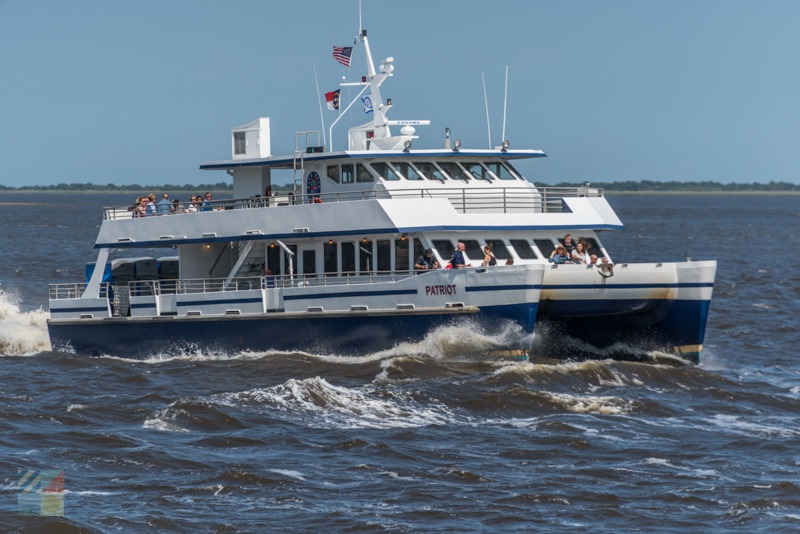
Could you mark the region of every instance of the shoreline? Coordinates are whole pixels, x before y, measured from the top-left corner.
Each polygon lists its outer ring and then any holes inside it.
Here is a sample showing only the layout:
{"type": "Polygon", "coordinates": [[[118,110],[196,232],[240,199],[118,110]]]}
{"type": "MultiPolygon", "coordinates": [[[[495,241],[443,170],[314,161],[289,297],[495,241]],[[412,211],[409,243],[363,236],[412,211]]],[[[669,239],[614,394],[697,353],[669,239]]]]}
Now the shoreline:
{"type": "MultiPolygon", "coordinates": [[[[661,196],[676,196],[680,195],[691,196],[767,196],[790,195],[795,196],[800,195],[800,191],[683,191],[627,191],[605,190],[605,196],[623,195],[632,196],[644,196],[648,195],[661,196]]],[[[63,195],[86,194],[120,194],[143,195],[148,194],[154,190],[117,190],[113,191],[103,190],[83,190],[77,191],[55,190],[0,190],[0,195],[5,194],[15,195],[20,194],[50,194],[63,195]]],[[[188,196],[195,193],[185,191],[158,190],[157,197],[165,193],[171,196],[188,196]]],[[[232,195],[232,190],[211,190],[212,195],[228,194],[232,195]]]]}

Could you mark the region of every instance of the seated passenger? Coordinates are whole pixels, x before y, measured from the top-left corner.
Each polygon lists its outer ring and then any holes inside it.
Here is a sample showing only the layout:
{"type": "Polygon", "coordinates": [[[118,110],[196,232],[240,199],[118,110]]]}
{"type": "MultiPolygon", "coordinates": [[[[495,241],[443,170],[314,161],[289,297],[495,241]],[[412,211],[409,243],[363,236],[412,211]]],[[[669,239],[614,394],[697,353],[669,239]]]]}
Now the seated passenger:
{"type": "Polygon", "coordinates": [[[428,248],[415,260],[415,264],[414,266],[416,270],[429,270],[434,269],[433,265],[437,262],[433,256],[433,249],[428,248]]]}
{"type": "Polygon", "coordinates": [[[596,254],[591,254],[590,257],[589,265],[598,265],[597,262],[598,259],[596,254]]]}
{"type": "Polygon", "coordinates": [[[558,245],[551,255],[548,261],[551,263],[560,264],[571,264],[575,262],[573,262],[571,254],[568,253],[564,245],[558,245]]]}
{"type": "Polygon", "coordinates": [[[588,254],[585,247],[584,243],[579,241],[576,245],[575,251],[574,249],[571,254],[574,261],[578,263],[588,264],[589,260],[588,254]]]}
{"type": "Polygon", "coordinates": [[[211,203],[212,199],[212,196],[210,192],[206,192],[205,196],[205,200],[200,208],[200,211],[206,212],[207,211],[211,211],[214,209],[211,203]]]}
{"type": "Polygon", "coordinates": [[[138,198],[138,204],[135,209],[133,217],[145,217],[147,214],[148,197],[143,196],[138,198]]]}
{"type": "Polygon", "coordinates": [[[180,203],[179,199],[174,199],[173,201],[173,205],[170,211],[174,214],[182,214],[186,213],[186,209],[184,205],[180,203]]]}
{"type": "Polygon", "coordinates": [[[189,213],[197,213],[198,211],[196,198],[194,195],[190,197],[190,203],[187,209],[188,214],[189,213]]]}
{"type": "Polygon", "coordinates": [[[492,255],[492,245],[486,245],[483,249],[485,256],[481,266],[496,266],[497,262],[496,258],[492,255]]]}
{"type": "Polygon", "coordinates": [[[165,215],[169,214],[171,210],[172,204],[169,199],[169,195],[165,193],[162,195],[162,199],[156,204],[157,215],[165,215]]]}
{"type": "Polygon", "coordinates": [[[156,196],[152,193],[148,195],[148,200],[147,211],[146,216],[156,216],[157,213],[156,208],[156,196]]]}

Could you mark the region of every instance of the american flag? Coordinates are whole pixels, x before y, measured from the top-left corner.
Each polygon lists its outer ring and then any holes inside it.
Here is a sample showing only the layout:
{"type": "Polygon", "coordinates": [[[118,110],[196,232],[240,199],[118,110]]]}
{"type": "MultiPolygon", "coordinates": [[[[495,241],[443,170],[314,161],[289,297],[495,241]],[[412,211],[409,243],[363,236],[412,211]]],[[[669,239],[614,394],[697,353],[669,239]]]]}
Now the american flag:
{"type": "Polygon", "coordinates": [[[348,67],[350,67],[351,56],[353,48],[351,47],[337,47],[333,46],[333,58],[340,63],[348,67]]]}

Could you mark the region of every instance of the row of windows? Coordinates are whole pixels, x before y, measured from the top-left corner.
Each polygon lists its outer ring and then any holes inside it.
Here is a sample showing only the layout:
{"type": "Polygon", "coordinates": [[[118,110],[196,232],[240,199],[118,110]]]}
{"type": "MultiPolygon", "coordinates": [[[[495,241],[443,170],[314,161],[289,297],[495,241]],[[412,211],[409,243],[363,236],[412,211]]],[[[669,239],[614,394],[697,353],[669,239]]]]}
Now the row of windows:
{"type": "MultiPolygon", "coordinates": [[[[419,239],[376,240],[374,248],[372,240],[365,239],[357,242],[341,242],[341,272],[350,273],[367,273],[375,271],[405,271],[414,266],[409,262],[422,255],[425,248],[419,239]],[[394,265],[392,265],[391,247],[394,247],[394,265]],[[409,257],[409,251],[413,245],[413,257],[409,257]]],[[[521,260],[547,259],[562,239],[555,241],[548,239],[510,239],[508,243],[521,260]],[[544,257],[538,257],[536,248],[544,257]]],[[[498,261],[512,258],[511,251],[502,239],[486,239],[482,245],[476,240],[461,240],[465,245],[465,255],[468,262],[482,262],[484,257],[483,246],[492,245],[492,252],[498,261]]],[[[284,270],[281,269],[281,258],[282,250],[277,246],[267,247],[267,267],[275,274],[288,274],[289,255],[284,253],[284,270]]],[[[338,243],[323,243],[323,273],[338,274],[338,243]]],[[[432,244],[439,256],[445,263],[450,260],[455,250],[454,244],[449,240],[432,240],[432,244]]],[[[316,250],[302,250],[302,274],[313,274],[318,272],[316,264],[316,250]]],[[[291,259],[294,273],[298,273],[298,245],[287,245],[293,253],[291,259]]],[[[593,238],[583,238],[599,257],[602,253],[598,242],[593,238]]]]}
{"type": "Polygon", "coordinates": [[[379,162],[367,164],[344,164],[327,166],[327,176],[335,182],[345,184],[357,182],[373,182],[374,178],[367,167],[371,168],[378,176],[385,180],[421,180],[425,179],[443,181],[448,179],[465,180],[471,179],[486,180],[491,180],[495,179],[506,180],[524,179],[508,162],[479,163],[449,162],[413,162],[409,163],[401,162],[379,162]]]}

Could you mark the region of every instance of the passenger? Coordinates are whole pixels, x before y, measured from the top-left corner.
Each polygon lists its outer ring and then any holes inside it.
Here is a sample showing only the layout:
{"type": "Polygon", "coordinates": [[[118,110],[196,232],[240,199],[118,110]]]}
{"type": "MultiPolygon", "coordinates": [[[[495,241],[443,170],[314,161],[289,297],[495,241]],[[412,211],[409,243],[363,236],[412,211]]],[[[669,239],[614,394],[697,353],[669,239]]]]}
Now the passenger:
{"type": "Polygon", "coordinates": [[[597,266],[597,259],[598,261],[597,255],[593,254],[591,255],[590,256],[590,260],[589,265],[593,265],[597,266]]]}
{"type": "Polygon", "coordinates": [[[138,199],[138,204],[134,211],[133,217],[145,217],[147,213],[148,197],[144,196],[140,196],[138,199]]]}
{"type": "Polygon", "coordinates": [[[268,288],[272,288],[276,287],[275,281],[272,270],[270,269],[266,269],[265,273],[266,281],[266,287],[268,288]]]}
{"type": "Polygon", "coordinates": [[[566,234],[564,237],[564,246],[567,251],[568,252],[572,253],[572,251],[576,248],[575,243],[572,242],[572,239],[570,234],[566,234]]]}
{"type": "Polygon", "coordinates": [[[486,245],[483,249],[485,256],[481,266],[496,266],[497,262],[496,258],[492,253],[492,245],[486,245]]]}
{"type": "Polygon", "coordinates": [[[513,258],[509,258],[506,263],[505,265],[508,266],[510,266],[514,265],[514,261],[513,258]]]}
{"type": "Polygon", "coordinates": [[[197,213],[198,211],[196,197],[191,195],[190,199],[190,203],[187,209],[188,214],[189,213],[197,213]]]}
{"type": "Polygon", "coordinates": [[[551,255],[548,261],[551,263],[560,264],[572,264],[573,262],[572,257],[567,251],[564,245],[558,245],[551,255]]]}
{"type": "Polygon", "coordinates": [[[174,199],[172,203],[173,205],[170,211],[174,214],[182,214],[186,213],[186,209],[184,205],[180,203],[179,199],[174,199]]]}
{"type": "Polygon", "coordinates": [[[579,241],[576,245],[575,250],[571,253],[573,260],[578,263],[588,264],[589,260],[588,252],[587,254],[584,243],[579,241]]]}
{"type": "Polygon", "coordinates": [[[467,267],[471,266],[471,264],[467,264],[464,258],[463,253],[465,249],[465,245],[463,242],[459,242],[457,248],[452,257],[450,261],[450,264],[454,270],[455,269],[467,267]]]}
{"type": "Polygon", "coordinates": [[[414,266],[416,270],[430,270],[434,268],[435,258],[433,257],[433,253],[432,249],[428,248],[416,259],[414,266]]]}
{"type": "Polygon", "coordinates": [[[212,196],[210,192],[206,192],[205,196],[205,200],[202,204],[200,211],[206,212],[207,211],[212,211],[213,207],[211,203],[212,199],[212,196]]]}
{"type": "Polygon", "coordinates": [[[156,196],[152,193],[148,195],[148,200],[147,211],[146,216],[156,216],[157,212],[156,211],[156,196]]]}
{"type": "Polygon", "coordinates": [[[165,215],[169,214],[171,210],[172,204],[169,199],[169,195],[165,193],[162,195],[162,199],[156,204],[157,215],[165,215]]]}

